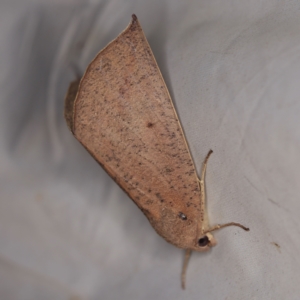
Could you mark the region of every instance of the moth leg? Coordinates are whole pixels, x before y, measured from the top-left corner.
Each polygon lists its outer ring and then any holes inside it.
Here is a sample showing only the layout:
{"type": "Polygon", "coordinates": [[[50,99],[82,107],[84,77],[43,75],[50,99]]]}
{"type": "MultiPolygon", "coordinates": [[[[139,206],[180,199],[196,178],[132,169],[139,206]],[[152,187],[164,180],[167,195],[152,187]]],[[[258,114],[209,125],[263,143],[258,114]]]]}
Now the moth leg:
{"type": "Polygon", "coordinates": [[[181,276],[181,281],[182,289],[185,289],[186,283],[186,273],[188,264],[191,254],[192,251],[189,249],[188,248],[185,252],[184,264],[183,265],[181,276]]]}
{"type": "Polygon", "coordinates": [[[201,216],[202,230],[203,232],[204,228],[208,226],[207,221],[208,220],[204,220],[205,216],[206,216],[205,211],[205,196],[206,198],[205,189],[205,178],[207,163],[210,156],[213,152],[214,151],[210,150],[207,155],[203,163],[201,174],[201,177],[199,178],[198,179],[200,190],[200,198],[201,216]]]}

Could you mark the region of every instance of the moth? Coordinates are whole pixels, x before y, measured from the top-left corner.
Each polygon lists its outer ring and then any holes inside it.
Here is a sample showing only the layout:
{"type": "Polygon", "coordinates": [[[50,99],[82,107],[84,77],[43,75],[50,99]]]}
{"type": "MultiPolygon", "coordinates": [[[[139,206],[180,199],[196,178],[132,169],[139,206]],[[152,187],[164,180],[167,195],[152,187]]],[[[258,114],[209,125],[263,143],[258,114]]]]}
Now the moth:
{"type": "Polygon", "coordinates": [[[157,233],[169,243],[186,250],[185,262],[182,273],[182,286],[185,287],[185,274],[191,251],[207,251],[217,243],[211,232],[226,226],[238,226],[245,230],[250,230],[241,224],[233,222],[210,227],[205,207],[205,191],[204,180],[207,162],[212,151],[209,152],[204,162],[200,179],[198,176],[179,120],[163,78],[137,17],[134,14],[128,27],[115,39],[99,52],[87,68],[81,80],[76,80],[71,84],[65,100],[65,118],[68,126],[75,137],[143,212],[157,233]]]}

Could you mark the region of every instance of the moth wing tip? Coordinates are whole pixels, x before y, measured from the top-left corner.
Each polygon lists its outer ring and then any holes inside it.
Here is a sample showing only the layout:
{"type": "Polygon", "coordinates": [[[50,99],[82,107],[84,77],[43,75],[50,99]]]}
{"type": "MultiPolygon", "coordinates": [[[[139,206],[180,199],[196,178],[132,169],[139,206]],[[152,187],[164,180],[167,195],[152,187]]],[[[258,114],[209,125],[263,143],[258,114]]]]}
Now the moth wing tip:
{"type": "Polygon", "coordinates": [[[137,20],[137,16],[134,14],[132,14],[132,22],[136,22],[137,20]]]}

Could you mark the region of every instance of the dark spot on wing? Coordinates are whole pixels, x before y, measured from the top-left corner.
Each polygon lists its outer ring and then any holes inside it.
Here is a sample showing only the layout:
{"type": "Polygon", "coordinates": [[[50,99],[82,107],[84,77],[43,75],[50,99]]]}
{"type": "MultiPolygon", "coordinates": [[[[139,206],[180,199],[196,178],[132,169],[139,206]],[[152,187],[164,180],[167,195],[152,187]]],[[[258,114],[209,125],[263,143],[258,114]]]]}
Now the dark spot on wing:
{"type": "Polygon", "coordinates": [[[181,219],[183,220],[187,220],[187,217],[184,213],[180,212],[178,213],[180,214],[178,214],[181,219]]]}

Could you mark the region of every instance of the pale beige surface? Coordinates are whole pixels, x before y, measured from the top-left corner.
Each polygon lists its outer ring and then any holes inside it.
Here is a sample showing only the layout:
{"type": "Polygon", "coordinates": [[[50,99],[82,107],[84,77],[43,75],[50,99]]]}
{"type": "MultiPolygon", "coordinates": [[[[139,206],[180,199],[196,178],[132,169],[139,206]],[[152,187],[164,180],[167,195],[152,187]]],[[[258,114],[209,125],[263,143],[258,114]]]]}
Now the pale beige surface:
{"type": "Polygon", "coordinates": [[[16,299],[186,299],[299,299],[300,204],[300,128],[299,75],[300,22],[298,1],[270,1],[220,1],[190,1],[187,6],[184,1],[115,1],[94,5],[77,1],[44,2],[42,6],[22,1],[5,1],[0,4],[0,73],[0,287],[1,298],[16,299]],[[219,244],[209,253],[193,254],[187,276],[187,291],[181,291],[179,278],[183,257],[182,251],[168,244],[156,234],[144,216],[70,134],[63,119],[63,100],[69,81],[74,79],[74,69],[83,70],[96,53],[119,33],[127,24],[132,12],[138,15],[174,101],[198,169],[209,148],[215,150],[208,167],[207,184],[209,214],[212,223],[236,220],[248,225],[252,231],[245,233],[231,227],[215,234],[219,244]]]}

